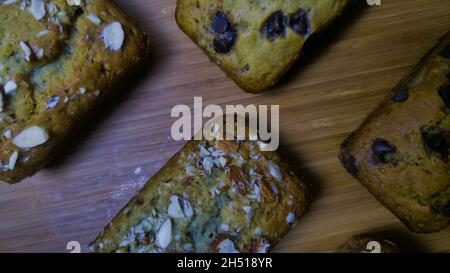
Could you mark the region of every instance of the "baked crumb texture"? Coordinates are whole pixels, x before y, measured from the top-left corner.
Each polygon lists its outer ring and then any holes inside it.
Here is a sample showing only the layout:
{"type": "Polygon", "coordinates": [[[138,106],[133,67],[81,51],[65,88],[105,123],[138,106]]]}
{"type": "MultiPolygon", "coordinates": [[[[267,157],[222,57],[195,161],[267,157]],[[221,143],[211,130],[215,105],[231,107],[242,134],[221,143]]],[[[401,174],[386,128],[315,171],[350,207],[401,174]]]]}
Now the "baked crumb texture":
{"type": "Polygon", "coordinates": [[[375,195],[377,199],[402,220],[412,231],[425,233],[438,231],[449,226],[450,218],[450,167],[449,163],[450,135],[450,35],[449,32],[414,69],[411,73],[396,86],[391,94],[343,144],[340,157],[344,167],[375,195]]]}
{"type": "Polygon", "coordinates": [[[274,85],[287,71],[298,58],[303,45],[312,35],[321,31],[342,13],[351,0],[313,0],[295,1],[279,0],[263,1],[241,0],[232,1],[216,0],[177,0],[176,19],[180,28],[245,91],[258,93],[274,85]]]}
{"type": "Polygon", "coordinates": [[[114,85],[122,78],[131,72],[143,59],[147,49],[147,42],[144,34],[112,1],[100,0],[2,0],[0,4],[0,141],[1,148],[0,161],[0,179],[9,183],[16,183],[34,174],[62,149],[68,145],[69,138],[81,125],[92,112],[98,110],[102,100],[111,96],[114,85]]]}
{"type": "Polygon", "coordinates": [[[163,167],[119,213],[90,246],[89,250],[93,252],[148,252],[152,253],[171,252],[215,252],[226,253],[249,252],[267,252],[290,230],[297,224],[308,206],[310,199],[308,188],[293,173],[276,152],[261,152],[257,141],[191,141],[163,167]]]}

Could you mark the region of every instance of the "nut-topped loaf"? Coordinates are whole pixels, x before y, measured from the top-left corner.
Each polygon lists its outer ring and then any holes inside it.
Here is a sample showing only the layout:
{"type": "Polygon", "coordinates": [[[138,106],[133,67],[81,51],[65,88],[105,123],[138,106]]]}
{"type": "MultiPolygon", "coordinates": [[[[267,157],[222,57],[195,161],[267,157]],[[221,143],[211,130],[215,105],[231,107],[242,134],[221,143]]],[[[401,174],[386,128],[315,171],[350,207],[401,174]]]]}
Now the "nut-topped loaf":
{"type": "Polygon", "coordinates": [[[151,178],[139,193],[120,211],[88,249],[93,252],[147,252],[153,253],[170,252],[195,252],[199,253],[214,252],[226,253],[249,252],[267,252],[290,230],[297,224],[309,205],[310,195],[307,186],[297,178],[288,166],[276,152],[262,152],[259,147],[265,143],[257,141],[214,140],[208,141],[189,141],[182,150],[169,160],[165,166],[151,178]]]}
{"type": "Polygon", "coordinates": [[[214,0],[177,0],[176,19],[180,28],[245,91],[256,93],[260,92],[274,85],[287,71],[298,58],[303,45],[311,35],[321,31],[342,13],[351,0],[310,0],[298,1],[276,0],[266,1],[238,0],[234,1],[214,0]]]}
{"type": "Polygon", "coordinates": [[[388,208],[398,216],[413,232],[436,232],[450,225],[450,166],[449,162],[450,140],[450,33],[448,33],[415,68],[411,73],[394,88],[393,92],[367,119],[360,128],[343,143],[340,157],[346,170],[355,177],[388,208]]]}
{"type": "Polygon", "coordinates": [[[69,138],[91,112],[98,110],[102,100],[111,96],[115,85],[142,61],[147,51],[147,39],[143,33],[119,8],[113,1],[101,0],[31,0],[20,1],[9,0],[0,2],[0,145],[3,152],[0,156],[0,179],[9,183],[16,183],[34,174],[63,148],[69,138]]]}
{"type": "Polygon", "coordinates": [[[340,253],[398,253],[399,249],[395,243],[388,240],[377,237],[369,236],[355,236],[339,248],[337,252],[340,253]]]}

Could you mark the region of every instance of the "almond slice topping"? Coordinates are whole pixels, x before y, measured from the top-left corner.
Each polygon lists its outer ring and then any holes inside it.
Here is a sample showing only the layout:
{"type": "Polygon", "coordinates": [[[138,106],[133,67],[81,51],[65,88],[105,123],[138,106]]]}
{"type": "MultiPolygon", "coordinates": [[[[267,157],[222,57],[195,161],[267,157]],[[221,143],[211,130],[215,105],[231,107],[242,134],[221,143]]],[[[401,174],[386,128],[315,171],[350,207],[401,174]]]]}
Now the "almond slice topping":
{"type": "Polygon", "coordinates": [[[14,169],[18,158],[18,152],[16,151],[14,151],[10,157],[9,160],[9,169],[12,170],[14,169]]]}
{"type": "Polygon", "coordinates": [[[122,47],[124,41],[124,37],[125,35],[122,26],[119,22],[116,21],[106,26],[103,30],[101,34],[101,37],[104,43],[106,48],[113,51],[119,51],[122,47]]]}
{"type": "Polygon", "coordinates": [[[250,188],[249,183],[247,178],[243,172],[240,168],[235,166],[231,166],[229,176],[229,180],[231,183],[231,185],[235,187],[241,195],[245,196],[246,195],[250,192],[250,188]]]}
{"type": "Polygon", "coordinates": [[[167,248],[170,243],[172,239],[172,223],[170,219],[170,218],[166,220],[161,227],[156,236],[156,245],[164,249],[167,248]]]}
{"type": "Polygon", "coordinates": [[[37,19],[35,20],[40,20],[45,17],[46,13],[45,4],[43,0],[32,0],[29,9],[30,13],[37,19]]]}
{"type": "Polygon", "coordinates": [[[43,129],[37,126],[33,126],[26,129],[21,132],[16,136],[14,138],[12,142],[18,147],[24,149],[33,148],[43,144],[48,141],[49,137],[48,133],[43,129]]]}

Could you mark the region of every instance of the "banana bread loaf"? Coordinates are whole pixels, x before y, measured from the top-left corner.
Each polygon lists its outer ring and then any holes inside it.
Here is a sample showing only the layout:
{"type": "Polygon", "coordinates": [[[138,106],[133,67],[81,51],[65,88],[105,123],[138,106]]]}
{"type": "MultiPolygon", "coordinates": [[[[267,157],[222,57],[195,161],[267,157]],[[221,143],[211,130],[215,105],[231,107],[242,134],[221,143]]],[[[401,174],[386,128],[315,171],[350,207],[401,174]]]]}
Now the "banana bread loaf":
{"type": "Polygon", "coordinates": [[[274,85],[287,71],[297,59],[304,44],[312,34],[322,31],[329,24],[342,13],[351,0],[316,0],[294,1],[281,0],[263,1],[239,0],[234,1],[212,0],[177,0],[176,19],[180,28],[216,63],[243,89],[249,92],[258,93],[274,85]]]}
{"type": "Polygon", "coordinates": [[[9,183],[16,183],[34,174],[63,148],[67,143],[68,139],[92,111],[98,110],[102,100],[111,96],[114,86],[143,60],[147,50],[147,40],[141,30],[112,1],[102,0],[41,0],[19,1],[0,1],[0,145],[3,152],[0,156],[0,179],[9,183]]]}
{"type": "Polygon", "coordinates": [[[340,157],[344,167],[376,196],[381,202],[401,219],[414,232],[435,232],[449,226],[450,220],[450,167],[449,163],[450,131],[450,32],[441,39],[441,40],[410,74],[395,87],[392,94],[370,115],[360,128],[343,143],[340,157]]]}
{"type": "Polygon", "coordinates": [[[266,252],[274,246],[278,240],[296,225],[308,206],[310,199],[308,188],[296,177],[276,152],[261,152],[258,144],[265,145],[257,141],[232,141],[215,139],[211,141],[189,141],[184,148],[171,159],[167,163],[119,213],[90,246],[89,250],[93,252],[197,252],[201,253],[210,252],[232,253],[239,252],[266,252]]]}
{"type": "Polygon", "coordinates": [[[388,240],[375,237],[359,236],[355,236],[339,248],[337,252],[340,253],[398,253],[399,250],[396,244],[388,240]]]}

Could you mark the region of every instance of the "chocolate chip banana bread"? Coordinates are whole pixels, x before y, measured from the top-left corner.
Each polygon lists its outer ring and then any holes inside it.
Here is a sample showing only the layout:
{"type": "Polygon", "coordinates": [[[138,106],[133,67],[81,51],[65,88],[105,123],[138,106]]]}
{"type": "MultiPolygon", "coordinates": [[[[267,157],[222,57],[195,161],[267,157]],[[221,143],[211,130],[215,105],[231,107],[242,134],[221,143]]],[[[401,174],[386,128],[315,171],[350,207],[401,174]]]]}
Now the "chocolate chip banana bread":
{"type": "Polygon", "coordinates": [[[344,167],[376,196],[382,203],[399,217],[412,231],[425,233],[438,231],[450,225],[450,167],[449,163],[450,133],[450,35],[449,32],[417,66],[411,73],[394,88],[393,92],[368,118],[359,129],[355,132],[343,143],[340,157],[344,167]]]}
{"type": "Polygon", "coordinates": [[[316,0],[294,1],[280,0],[264,1],[238,0],[234,1],[212,0],[177,0],[176,19],[180,28],[215,62],[243,89],[249,92],[258,93],[274,85],[287,71],[297,59],[304,44],[312,34],[322,31],[331,22],[342,13],[351,0],[316,0]]]}
{"type": "Polygon", "coordinates": [[[0,156],[0,180],[12,183],[18,182],[34,174],[63,148],[72,134],[92,111],[98,110],[102,100],[111,96],[114,86],[143,60],[147,50],[147,41],[141,30],[112,1],[102,0],[32,0],[18,1],[0,1],[0,145],[3,152],[0,156]]]}
{"type": "Polygon", "coordinates": [[[88,249],[93,252],[198,252],[202,253],[209,252],[231,253],[244,252],[266,252],[274,246],[280,238],[296,225],[308,206],[310,198],[308,189],[293,173],[276,152],[262,152],[259,147],[265,143],[254,141],[232,141],[215,139],[211,141],[189,141],[184,148],[169,161],[118,214],[91,245],[88,249]]]}
{"type": "Polygon", "coordinates": [[[337,253],[398,253],[399,250],[396,244],[388,240],[375,237],[356,236],[348,241],[338,249],[337,253]]]}

